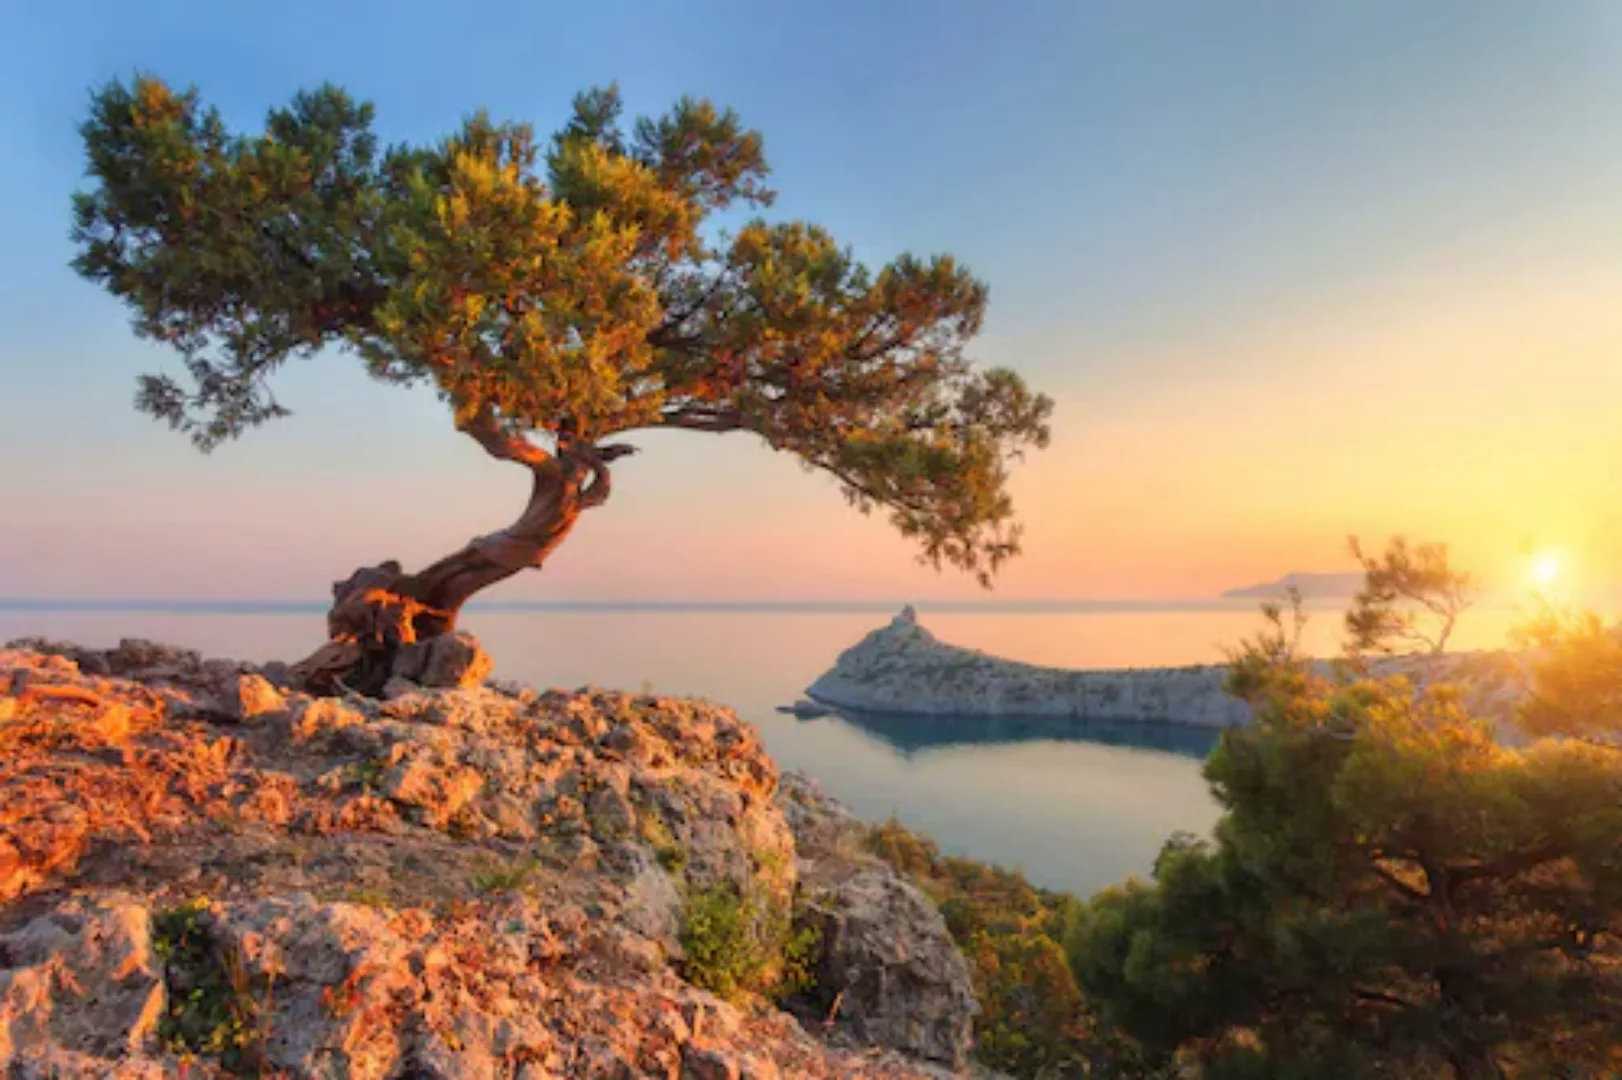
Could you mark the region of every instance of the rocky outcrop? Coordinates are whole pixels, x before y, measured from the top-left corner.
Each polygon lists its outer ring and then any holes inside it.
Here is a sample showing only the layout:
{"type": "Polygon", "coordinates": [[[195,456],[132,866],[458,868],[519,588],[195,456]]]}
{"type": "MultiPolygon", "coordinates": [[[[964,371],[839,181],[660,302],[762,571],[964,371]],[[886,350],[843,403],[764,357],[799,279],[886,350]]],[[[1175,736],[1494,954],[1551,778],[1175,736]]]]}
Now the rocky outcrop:
{"type": "MultiPolygon", "coordinates": [[[[839,656],[834,667],[808,687],[808,696],[823,704],[851,712],[911,716],[1054,718],[1106,721],[1163,722],[1209,728],[1235,727],[1250,721],[1250,707],[1224,692],[1226,665],[1122,669],[1062,669],[1029,665],[942,642],[921,625],[909,607],[839,656]]],[[[1507,722],[1527,685],[1522,656],[1501,652],[1450,654],[1441,658],[1403,657],[1376,663],[1375,674],[1456,681],[1465,689],[1468,705],[1479,715],[1507,722]]],[[[1323,674],[1330,672],[1328,663],[1316,662],[1323,674]]]]}
{"type": "Polygon", "coordinates": [[[397,679],[386,699],[311,697],[291,688],[284,669],[224,662],[137,641],[103,652],[35,640],[0,651],[0,1073],[22,1077],[207,1075],[222,1069],[300,1077],[944,1077],[965,1058],[972,1001],[962,999],[967,975],[936,914],[874,868],[847,832],[855,820],[835,804],[788,797],[754,730],[728,710],[700,702],[594,691],[570,694],[468,685],[472,648],[412,670],[457,688],[429,688],[397,679]],[[687,982],[680,929],[684,894],[717,883],[799,904],[827,927],[824,993],[840,998],[833,1031],[806,1025],[757,997],[729,1003],[687,982]]]}
{"type": "Polygon", "coordinates": [[[799,869],[821,942],[816,983],[820,1000],[832,1012],[833,1022],[858,1042],[880,1044],[956,1067],[965,1066],[973,1044],[973,1020],[978,1010],[970,971],[937,908],[916,886],[864,849],[867,827],[805,776],[785,775],[778,800],[793,831],[801,858],[799,869]]]}
{"type": "Polygon", "coordinates": [[[1162,721],[1211,727],[1239,725],[1248,720],[1248,708],[1223,693],[1224,669],[1214,666],[1112,670],[1075,670],[1047,668],[994,657],[940,641],[920,624],[910,606],[886,626],[874,631],[838,657],[835,666],[808,687],[808,696],[824,704],[855,711],[912,715],[999,716],[1045,716],[1084,719],[1162,721]]]}

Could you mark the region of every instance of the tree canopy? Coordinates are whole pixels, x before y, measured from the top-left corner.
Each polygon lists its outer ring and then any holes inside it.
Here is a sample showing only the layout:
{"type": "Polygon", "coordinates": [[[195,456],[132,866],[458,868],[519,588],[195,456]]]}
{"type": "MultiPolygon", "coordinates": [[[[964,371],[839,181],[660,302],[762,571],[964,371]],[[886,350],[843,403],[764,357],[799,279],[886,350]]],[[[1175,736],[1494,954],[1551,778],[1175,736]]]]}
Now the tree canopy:
{"type": "Polygon", "coordinates": [[[985,580],[1019,548],[1006,469],[1025,447],[1046,445],[1051,404],[1009,369],[975,369],[965,350],[985,319],[987,287],[949,256],[902,256],[873,272],[818,225],[757,216],[774,201],[761,137],[730,111],[686,97],[662,116],[625,123],[614,87],[579,94],[567,123],[549,140],[479,112],[436,146],[378,146],[371,108],[331,85],[297,95],[255,134],[237,134],[197,94],[142,76],[99,89],[82,130],[93,185],[75,197],[76,269],[129,304],[137,333],[177,348],[187,376],[143,375],[137,405],[210,448],[286,411],[269,382],[286,361],[339,346],[362,358],[372,376],[394,383],[431,386],[448,404],[456,424],[495,456],[528,464],[572,453],[600,468],[599,440],[642,428],[751,433],[833,477],[861,510],[883,509],[930,563],[958,565],[985,580]]]}
{"type": "MultiPolygon", "coordinates": [[[[1367,665],[1316,666],[1295,653],[1296,631],[1274,606],[1266,629],[1235,656],[1231,686],[1254,705],[1254,723],[1226,732],[1204,771],[1225,812],[1210,841],[1181,838],[1165,845],[1150,883],[1132,882],[1099,895],[1080,912],[1066,939],[1074,971],[1092,1010],[1137,1042],[1152,1061],[1183,1063],[1205,1077],[1505,1077],[1617,1075],[1622,1066],[1622,845],[1622,763],[1615,632],[1590,619],[1538,620],[1530,631],[1544,649],[1532,673],[1534,692],[1521,711],[1523,728],[1561,736],[1510,746],[1491,721],[1470,715],[1458,686],[1378,676],[1367,665]]],[[[1460,578],[1437,546],[1413,562],[1399,545],[1396,558],[1369,560],[1367,597],[1398,594],[1450,626],[1456,610],[1424,601],[1456,595],[1460,578]]],[[[1352,621],[1353,644],[1411,638],[1413,623],[1387,623],[1385,633],[1358,638],[1379,620],[1352,621]]]]}

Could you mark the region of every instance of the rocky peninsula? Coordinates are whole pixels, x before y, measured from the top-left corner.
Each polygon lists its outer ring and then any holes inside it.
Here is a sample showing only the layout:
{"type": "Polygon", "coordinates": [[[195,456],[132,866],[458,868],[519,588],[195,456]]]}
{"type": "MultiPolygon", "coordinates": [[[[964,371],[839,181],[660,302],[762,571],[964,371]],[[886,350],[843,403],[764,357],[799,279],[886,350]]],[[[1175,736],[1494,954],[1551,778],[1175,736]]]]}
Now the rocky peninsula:
{"type": "MultiPolygon", "coordinates": [[[[1165,723],[1212,729],[1243,725],[1250,720],[1249,706],[1225,693],[1226,665],[1115,669],[1061,669],[1028,664],[940,641],[920,623],[910,605],[888,624],[873,631],[838,657],[834,666],[807,689],[809,699],[843,711],[905,717],[969,717],[1165,723]]],[[[1436,658],[1402,657],[1379,661],[1375,674],[1449,678],[1466,686],[1468,703],[1484,716],[1506,719],[1524,690],[1525,674],[1518,657],[1504,652],[1477,652],[1436,658]]],[[[1326,674],[1329,664],[1316,662],[1326,674]]]]}
{"type": "MultiPolygon", "coordinates": [[[[241,1072],[297,1078],[678,1077],[696,1080],[967,1076],[976,1007],[969,971],[935,906],[908,880],[865,851],[865,826],[803,778],[780,775],[754,730],[729,710],[703,702],[602,691],[548,692],[481,680],[488,663],[460,634],[392,680],[381,697],[313,697],[293,689],[286,668],[203,659],[197,653],[131,640],[107,651],[29,640],[0,650],[0,1072],[13,1077],[179,1077],[241,1072]],[[805,977],[790,994],[717,984],[717,965],[768,934],[771,923],[713,906],[717,897],[741,898],[792,923],[805,977]]],[[[762,984],[790,985],[782,958],[752,972],[762,984]]]]}
{"type": "Polygon", "coordinates": [[[1217,728],[1241,724],[1249,720],[1247,707],[1222,692],[1225,670],[1217,665],[1111,670],[1082,670],[1050,668],[994,657],[979,651],[942,642],[918,622],[914,609],[908,606],[887,625],[872,632],[839,656],[834,666],[806,690],[811,699],[840,709],[899,715],[1008,716],[1167,722],[1217,728]]]}

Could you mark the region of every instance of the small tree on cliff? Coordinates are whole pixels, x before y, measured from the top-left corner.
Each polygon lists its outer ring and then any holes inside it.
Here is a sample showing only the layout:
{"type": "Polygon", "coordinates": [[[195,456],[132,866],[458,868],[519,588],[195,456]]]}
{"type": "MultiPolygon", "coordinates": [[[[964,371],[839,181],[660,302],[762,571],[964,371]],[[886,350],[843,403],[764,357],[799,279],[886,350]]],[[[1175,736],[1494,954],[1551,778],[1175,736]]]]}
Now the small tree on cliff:
{"type": "Polygon", "coordinates": [[[410,575],[389,560],[335,584],[329,627],[334,644],[308,662],[310,676],[362,688],[380,684],[398,645],[449,631],[469,596],[543,560],[568,536],[579,514],[609,498],[611,464],[633,448],[607,439],[643,428],[752,433],[834,478],[863,513],[882,508],[931,564],[960,566],[984,582],[1019,549],[1005,471],[1026,445],[1045,446],[1051,404],[1009,370],[971,368],[964,346],[980,330],[988,291],[952,258],[902,256],[874,274],[817,225],[750,219],[728,238],[712,226],[716,212],[773,202],[760,136],[706,102],[684,99],[664,116],[623,126],[617,91],[598,89],[577,96],[570,121],[544,146],[524,124],[496,124],[480,113],[438,146],[377,148],[369,108],[330,86],[298,95],[255,135],[230,134],[218,112],[152,78],[102,88],[82,129],[93,187],[75,197],[76,270],[131,305],[137,334],[170,343],[181,355],[190,381],[143,375],[137,406],[189,434],[204,451],[286,411],[267,384],[284,361],[338,345],[356,354],[379,380],[435,388],[458,427],[493,456],[533,473],[532,497],[517,520],[410,575]]]}

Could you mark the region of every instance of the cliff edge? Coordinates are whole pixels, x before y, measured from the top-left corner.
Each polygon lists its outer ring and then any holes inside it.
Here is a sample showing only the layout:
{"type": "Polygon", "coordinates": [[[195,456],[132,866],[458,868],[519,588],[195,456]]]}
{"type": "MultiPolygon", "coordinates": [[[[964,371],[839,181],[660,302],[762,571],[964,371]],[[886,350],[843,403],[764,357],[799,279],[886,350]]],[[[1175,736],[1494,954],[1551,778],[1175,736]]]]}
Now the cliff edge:
{"type": "Polygon", "coordinates": [[[314,698],[289,690],[275,665],[259,668],[133,640],[106,652],[32,640],[0,649],[0,1072],[17,1077],[264,1075],[412,1079],[457,1077],[928,1078],[964,1075],[976,1009],[968,969],[932,904],[851,838],[862,826],[803,778],[782,778],[749,724],[705,702],[596,691],[540,693],[512,685],[478,685],[487,664],[470,639],[460,638],[421,671],[437,688],[395,678],[382,699],[314,698]]]}

